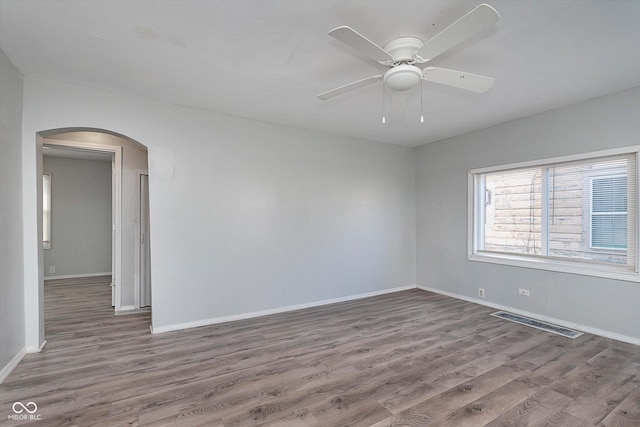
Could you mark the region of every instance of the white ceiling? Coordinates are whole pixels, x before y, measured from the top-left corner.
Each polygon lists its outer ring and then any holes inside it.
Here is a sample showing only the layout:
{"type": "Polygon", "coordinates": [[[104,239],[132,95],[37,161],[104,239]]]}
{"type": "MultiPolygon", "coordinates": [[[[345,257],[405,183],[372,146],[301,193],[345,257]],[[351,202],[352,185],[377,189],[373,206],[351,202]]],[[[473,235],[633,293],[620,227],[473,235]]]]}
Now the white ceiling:
{"type": "Polygon", "coordinates": [[[329,30],[347,24],[380,45],[401,35],[414,35],[426,40],[482,2],[449,0],[325,1],[318,0],[148,1],[0,0],[0,46],[23,73],[70,83],[135,94],[171,103],[264,121],[407,146],[416,146],[640,85],[640,1],[495,0],[489,2],[503,17],[497,25],[433,60],[428,64],[496,77],[496,85],[483,95],[434,84],[423,84],[425,123],[420,124],[420,89],[393,95],[387,105],[391,110],[386,125],[381,123],[382,85],[369,86],[327,101],[317,100],[316,94],[361,78],[383,73],[386,68],[326,35],[329,30]]]}

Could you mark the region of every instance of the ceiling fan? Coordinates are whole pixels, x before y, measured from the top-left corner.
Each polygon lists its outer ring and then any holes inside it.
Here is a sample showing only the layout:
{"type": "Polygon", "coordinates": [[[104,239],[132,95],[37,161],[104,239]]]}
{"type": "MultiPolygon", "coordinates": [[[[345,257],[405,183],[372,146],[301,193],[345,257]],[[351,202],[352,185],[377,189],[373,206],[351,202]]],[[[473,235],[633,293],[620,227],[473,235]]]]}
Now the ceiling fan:
{"type": "Polygon", "coordinates": [[[326,100],[344,93],[382,81],[390,90],[405,91],[414,87],[423,80],[481,93],[486,91],[494,84],[494,78],[449,69],[429,66],[421,70],[417,65],[426,63],[472,36],[496,23],[500,18],[498,11],[486,4],[481,4],[450,25],[426,42],[416,37],[406,36],[392,40],[381,47],[348,26],[341,26],[330,31],[329,35],[359,51],[383,65],[391,67],[383,74],[368,77],[317,95],[319,99],[326,100]]]}

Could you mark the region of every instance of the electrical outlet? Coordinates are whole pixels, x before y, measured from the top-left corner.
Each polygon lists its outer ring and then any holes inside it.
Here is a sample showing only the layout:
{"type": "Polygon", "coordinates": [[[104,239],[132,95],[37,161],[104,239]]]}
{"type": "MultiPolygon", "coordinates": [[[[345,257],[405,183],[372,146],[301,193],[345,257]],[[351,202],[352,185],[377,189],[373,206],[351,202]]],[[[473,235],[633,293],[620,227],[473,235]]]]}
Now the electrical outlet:
{"type": "Polygon", "coordinates": [[[529,297],[530,295],[530,290],[521,288],[519,288],[519,295],[525,296],[529,297]]]}
{"type": "Polygon", "coordinates": [[[55,273],[55,266],[50,266],[49,269],[49,273],[55,273]]]}
{"type": "Polygon", "coordinates": [[[485,289],[483,288],[478,288],[478,297],[485,298],[485,289]]]}

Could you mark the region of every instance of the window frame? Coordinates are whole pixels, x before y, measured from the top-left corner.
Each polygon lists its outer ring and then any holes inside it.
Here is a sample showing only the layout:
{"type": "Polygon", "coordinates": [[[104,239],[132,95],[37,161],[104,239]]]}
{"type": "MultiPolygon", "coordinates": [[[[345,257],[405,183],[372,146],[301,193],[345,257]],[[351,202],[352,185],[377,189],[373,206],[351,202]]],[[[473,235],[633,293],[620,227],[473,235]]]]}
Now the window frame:
{"type": "MultiPolygon", "coordinates": [[[[473,261],[567,273],[636,282],[640,282],[639,263],[640,241],[639,237],[640,226],[638,222],[640,213],[638,193],[640,189],[640,174],[639,161],[640,145],[634,145],[625,147],[550,158],[473,169],[468,171],[468,260],[473,261]],[[616,155],[634,155],[636,172],[635,181],[635,210],[627,208],[628,215],[634,215],[635,225],[635,241],[633,249],[628,247],[634,258],[634,270],[626,266],[610,264],[599,264],[577,260],[572,260],[542,255],[524,255],[508,253],[484,252],[479,249],[484,230],[485,216],[484,212],[485,194],[483,182],[484,174],[494,172],[533,167],[540,167],[555,163],[581,161],[616,155]]],[[[590,205],[587,210],[592,210],[590,205]]]]}

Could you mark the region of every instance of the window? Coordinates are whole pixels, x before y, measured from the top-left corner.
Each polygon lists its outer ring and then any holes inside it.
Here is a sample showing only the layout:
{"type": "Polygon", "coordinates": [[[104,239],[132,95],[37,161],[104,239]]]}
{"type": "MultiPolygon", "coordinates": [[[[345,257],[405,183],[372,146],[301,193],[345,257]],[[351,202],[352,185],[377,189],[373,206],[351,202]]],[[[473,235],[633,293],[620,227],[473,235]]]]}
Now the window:
{"type": "Polygon", "coordinates": [[[474,260],[636,281],[640,281],[637,269],[637,232],[636,228],[637,154],[640,146],[624,149],[481,169],[470,171],[470,216],[469,259],[474,260]]]}
{"type": "Polygon", "coordinates": [[[43,176],[43,249],[51,249],[51,173],[44,173],[43,176]]]}

